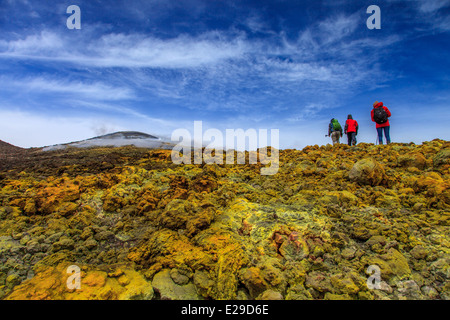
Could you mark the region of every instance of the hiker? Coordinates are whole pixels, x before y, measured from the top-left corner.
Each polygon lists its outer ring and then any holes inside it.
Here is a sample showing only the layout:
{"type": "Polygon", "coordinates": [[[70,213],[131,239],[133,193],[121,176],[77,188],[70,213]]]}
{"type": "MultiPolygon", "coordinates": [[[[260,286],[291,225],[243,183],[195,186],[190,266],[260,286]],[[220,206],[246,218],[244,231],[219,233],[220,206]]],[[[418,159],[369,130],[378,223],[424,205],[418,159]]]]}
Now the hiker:
{"type": "Polygon", "coordinates": [[[339,140],[342,135],[342,128],[340,124],[337,119],[333,118],[332,118],[329,125],[328,132],[328,137],[329,135],[332,139],[333,145],[334,145],[341,142],[339,140]]]}
{"type": "Polygon", "coordinates": [[[372,121],[376,123],[376,128],[378,136],[379,145],[383,144],[383,130],[386,140],[387,145],[391,142],[389,133],[390,129],[390,124],[388,119],[391,115],[391,113],[387,107],[383,105],[383,102],[376,101],[373,105],[373,109],[371,111],[371,117],[372,121]]]}
{"type": "Polygon", "coordinates": [[[356,140],[356,136],[358,132],[358,128],[359,128],[357,121],[353,119],[351,114],[349,114],[346,121],[344,129],[344,133],[347,134],[348,142],[348,144],[349,146],[356,145],[357,141],[356,140]]]}

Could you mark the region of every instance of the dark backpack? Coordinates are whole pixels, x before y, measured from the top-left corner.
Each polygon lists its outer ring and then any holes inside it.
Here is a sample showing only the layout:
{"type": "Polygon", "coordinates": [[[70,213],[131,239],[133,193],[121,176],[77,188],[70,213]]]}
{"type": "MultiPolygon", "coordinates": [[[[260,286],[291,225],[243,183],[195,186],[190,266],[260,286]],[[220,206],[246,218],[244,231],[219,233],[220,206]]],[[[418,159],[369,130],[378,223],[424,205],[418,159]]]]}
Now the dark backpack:
{"type": "Polygon", "coordinates": [[[387,122],[388,118],[388,116],[386,110],[385,111],[384,107],[379,107],[374,109],[374,119],[377,124],[383,124],[387,122]]]}

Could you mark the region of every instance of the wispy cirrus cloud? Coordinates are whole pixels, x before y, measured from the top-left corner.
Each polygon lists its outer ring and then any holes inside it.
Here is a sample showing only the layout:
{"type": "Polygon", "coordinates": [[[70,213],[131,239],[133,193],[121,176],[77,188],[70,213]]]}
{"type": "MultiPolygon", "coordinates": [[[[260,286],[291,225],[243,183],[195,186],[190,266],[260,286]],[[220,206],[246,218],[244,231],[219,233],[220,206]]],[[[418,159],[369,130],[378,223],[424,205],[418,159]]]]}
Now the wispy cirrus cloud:
{"type": "Polygon", "coordinates": [[[419,10],[425,13],[434,13],[442,8],[450,6],[450,0],[429,0],[425,1],[420,1],[418,2],[418,6],[419,10]]]}
{"type": "Polygon", "coordinates": [[[136,97],[132,89],[110,85],[97,81],[91,81],[71,80],[65,79],[64,75],[59,77],[54,76],[50,77],[31,77],[27,76],[19,79],[15,78],[9,78],[5,76],[0,77],[0,83],[4,91],[5,90],[19,90],[24,93],[47,94],[59,94],[68,97],[68,96],[72,97],[96,100],[104,100],[108,101],[134,99],[136,97]]]}
{"type": "Polygon", "coordinates": [[[357,27],[360,26],[360,14],[353,14],[349,15],[339,14],[318,23],[316,28],[318,28],[316,33],[319,37],[321,43],[324,45],[335,43],[340,40],[353,34],[357,27]]]}
{"type": "MultiPolygon", "coordinates": [[[[327,54],[331,55],[341,51],[342,47],[349,44],[338,42],[342,38],[350,36],[355,30],[357,23],[356,15],[344,16],[340,15],[318,23],[300,34],[296,41],[287,41],[283,34],[271,36],[263,40],[256,38],[251,40],[244,32],[228,31],[211,31],[196,36],[180,35],[174,38],[162,39],[140,34],[111,34],[82,39],[83,46],[76,46],[67,35],[49,31],[44,31],[21,38],[0,42],[0,59],[14,59],[41,60],[64,64],[70,63],[77,66],[100,69],[121,68],[129,71],[121,71],[124,80],[160,98],[183,100],[184,105],[190,108],[242,110],[252,108],[260,103],[260,99],[271,98],[275,99],[280,93],[309,93],[318,88],[317,83],[323,83],[322,91],[341,90],[364,78],[369,72],[367,60],[354,54],[349,54],[338,59],[321,59],[327,54]],[[252,93],[259,89],[262,95],[256,96],[252,93]],[[346,65],[350,61],[359,68],[346,65]],[[139,73],[139,83],[134,77],[139,73]],[[345,83],[342,78],[349,79],[345,83]],[[273,87],[280,88],[274,91],[273,87]]],[[[47,91],[60,92],[71,90],[86,97],[104,97],[110,100],[133,98],[133,92],[125,87],[119,87],[114,83],[110,84],[95,82],[78,83],[38,78],[22,81],[29,89],[40,88],[47,91]]]]}
{"type": "Polygon", "coordinates": [[[231,38],[226,34],[213,32],[209,32],[196,37],[184,35],[169,39],[161,39],[140,34],[122,34],[110,33],[97,38],[85,38],[79,41],[83,44],[79,47],[67,33],[61,34],[50,31],[42,31],[37,34],[27,35],[25,38],[7,41],[0,41],[0,57],[5,58],[49,60],[96,67],[161,68],[194,68],[217,63],[223,60],[237,58],[250,49],[246,47],[247,43],[239,35],[231,38]]]}
{"type": "Polygon", "coordinates": [[[177,125],[172,121],[165,119],[157,118],[145,113],[140,112],[128,106],[119,104],[114,104],[99,102],[93,102],[81,100],[71,100],[71,104],[72,103],[80,107],[107,112],[108,113],[114,113],[124,115],[128,118],[141,119],[139,120],[146,121],[154,125],[156,124],[162,126],[173,128],[177,125]]]}
{"type": "Polygon", "coordinates": [[[449,17],[450,9],[450,0],[429,0],[425,1],[419,1],[417,5],[418,5],[418,10],[422,20],[427,22],[433,31],[444,32],[450,31],[450,15],[449,17]]]}
{"type": "Polygon", "coordinates": [[[422,36],[426,34],[439,32],[440,33],[445,33],[450,31],[450,0],[411,0],[407,1],[403,0],[388,0],[388,2],[395,4],[401,4],[407,2],[409,11],[408,18],[409,16],[409,21],[413,27],[412,29],[416,31],[419,30],[422,36]]]}

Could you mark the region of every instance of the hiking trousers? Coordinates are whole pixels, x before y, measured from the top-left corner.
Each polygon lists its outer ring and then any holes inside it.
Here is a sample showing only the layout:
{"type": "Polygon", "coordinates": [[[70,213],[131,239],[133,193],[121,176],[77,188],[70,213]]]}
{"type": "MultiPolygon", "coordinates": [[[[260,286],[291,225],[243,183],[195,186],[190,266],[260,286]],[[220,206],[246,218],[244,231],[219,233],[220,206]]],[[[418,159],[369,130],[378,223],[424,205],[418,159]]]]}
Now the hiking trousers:
{"type": "Polygon", "coordinates": [[[348,145],[350,146],[355,145],[356,145],[356,132],[347,132],[348,145]]]}
{"type": "Polygon", "coordinates": [[[331,136],[331,138],[334,146],[337,143],[341,142],[339,141],[340,137],[340,132],[338,131],[333,131],[330,136],[331,136]]]}
{"type": "Polygon", "coordinates": [[[390,126],[386,126],[386,127],[377,128],[378,140],[380,145],[384,144],[383,143],[383,130],[386,139],[386,143],[389,144],[391,142],[390,139],[390,126]]]}

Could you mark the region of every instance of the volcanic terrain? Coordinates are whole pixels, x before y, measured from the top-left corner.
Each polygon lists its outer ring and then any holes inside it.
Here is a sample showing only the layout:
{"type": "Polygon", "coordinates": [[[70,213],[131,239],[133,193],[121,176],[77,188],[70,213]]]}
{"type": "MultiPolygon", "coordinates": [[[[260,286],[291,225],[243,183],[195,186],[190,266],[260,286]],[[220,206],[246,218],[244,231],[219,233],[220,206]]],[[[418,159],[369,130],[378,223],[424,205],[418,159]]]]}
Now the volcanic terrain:
{"type": "Polygon", "coordinates": [[[39,149],[22,149],[0,142],[0,299],[365,299],[450,299],[450,142],[436,139],[419,145],[395,143],[379,146],[363,143],[353,147],[345,145],[308,146],[300,150],[280,150],[278,174],[260,175],[261,164],[172,164],[170,150],[144,148],[133,146],[80,148],[72,146],[46,151],[39,149]],[[72,287],[68,281],[73,265],[80,269],[81,287],[72,287]]]}

